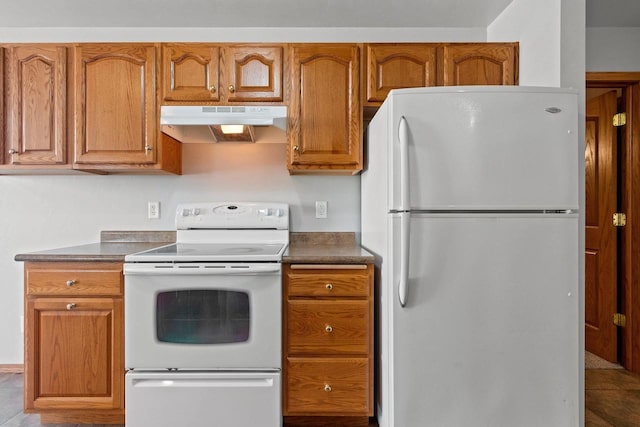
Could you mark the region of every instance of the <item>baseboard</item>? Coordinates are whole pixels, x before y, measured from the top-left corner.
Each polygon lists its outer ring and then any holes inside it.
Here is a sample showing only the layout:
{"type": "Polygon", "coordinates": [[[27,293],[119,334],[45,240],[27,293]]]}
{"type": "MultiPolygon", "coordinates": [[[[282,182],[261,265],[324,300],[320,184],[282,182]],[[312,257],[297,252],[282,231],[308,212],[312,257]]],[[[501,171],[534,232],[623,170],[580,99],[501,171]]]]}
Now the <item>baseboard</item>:
{"type": "Polygon", "coordinates": [[[0,364],[0,373],[23,373],[24,371],[24,365],[22,364],[0,364]]]}

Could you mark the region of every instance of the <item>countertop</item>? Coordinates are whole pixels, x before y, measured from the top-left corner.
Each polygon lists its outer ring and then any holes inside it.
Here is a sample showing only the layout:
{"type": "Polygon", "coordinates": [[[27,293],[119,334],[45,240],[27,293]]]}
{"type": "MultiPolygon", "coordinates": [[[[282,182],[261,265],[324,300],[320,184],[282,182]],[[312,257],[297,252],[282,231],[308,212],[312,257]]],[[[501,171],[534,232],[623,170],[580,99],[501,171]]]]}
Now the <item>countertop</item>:
{"type": "Polygon", "coordinates": [[[356,243],[355,233],[345,232],[338,233],[291,233],[289,246],[283,255],[283,263],[292,263],[329,264],[342,264],[373,263],[375,259],[374,255],[364,249],[356,243]]]}
{"type": "MultiPolygon", "coordinates": [[[[100,242],[88,244],[20,254],[16,255],[14,259],[20,261],[58,262],[62,261],[73,262],[123,262],[126,255],[166,245],[175,242],[175,232],[169,231],[102,231],[100,242]]],[[[291,233],[289,246],[283,256],[283,263],[295,263],[332,264],[345,263],[349,264],[374,262],[374,256],[356,243],[355,233],[346,232],[332,233],[291,233]]]]}
{"type": "Polygon", "coordinates": [[[21,261],[60,262],[60,261],[75,262],[123,262],[126,255],[170,244],[175,242],[175,231],[103,231],[101,235],[100,242],[96,243],[60,248],[16,255],[14,260],[21,261]]]}

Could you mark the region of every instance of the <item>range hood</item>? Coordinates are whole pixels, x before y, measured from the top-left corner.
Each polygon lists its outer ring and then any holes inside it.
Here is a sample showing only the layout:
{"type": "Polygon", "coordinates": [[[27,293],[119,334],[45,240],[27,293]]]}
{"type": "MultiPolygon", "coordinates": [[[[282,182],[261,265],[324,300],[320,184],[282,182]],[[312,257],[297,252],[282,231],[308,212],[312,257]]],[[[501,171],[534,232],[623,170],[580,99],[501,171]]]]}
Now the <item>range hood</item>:
{"type": "Polygon", "coordinates": [[[161,106],[160,124],[162,132],[183,143],[255,142],[286,143],[287,107],[283,106],[161,106]]]}

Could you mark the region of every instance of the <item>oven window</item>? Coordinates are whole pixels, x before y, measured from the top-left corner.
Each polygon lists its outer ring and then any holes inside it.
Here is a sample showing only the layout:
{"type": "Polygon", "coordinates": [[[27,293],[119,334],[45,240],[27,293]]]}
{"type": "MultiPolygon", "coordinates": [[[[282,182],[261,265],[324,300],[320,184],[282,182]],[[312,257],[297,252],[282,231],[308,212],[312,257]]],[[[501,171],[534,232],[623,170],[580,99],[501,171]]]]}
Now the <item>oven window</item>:
{"type": "Polygon", "coordinates": [[[250,315],[249,294],[242,292],[223,290],[183,290],[179,291],[162,292],[157,295],[156,314],[156,323],[157,339],[162,342],[186,344],[219,344],[243,342],[248,341],[250,330],[250,315]]]}

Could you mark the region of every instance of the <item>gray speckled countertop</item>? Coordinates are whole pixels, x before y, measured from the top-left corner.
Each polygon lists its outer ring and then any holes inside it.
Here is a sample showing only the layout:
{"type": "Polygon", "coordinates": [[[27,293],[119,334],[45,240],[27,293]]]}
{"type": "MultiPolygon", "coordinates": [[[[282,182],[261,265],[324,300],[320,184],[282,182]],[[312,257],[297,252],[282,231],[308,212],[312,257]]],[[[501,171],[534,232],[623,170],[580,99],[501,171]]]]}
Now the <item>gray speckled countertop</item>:
{"type": "Polygon", "coordinates": [[[283,263],[339,264],[373,263],[375,259],[373,255],[356,243],[355,233],[291,233],[289,246],[283,255],[283,263]]]}
{"type": "Polygon", "coordinates": [[[105,231],[101,233],[100,243],[95,243],[61,248],[21,254],[17,254],[14,259],[20,261],[61,262],[59,261],[76,262],[123,262],[126,255],[169,244],[175,242],[175,231],[105,231]]]}

